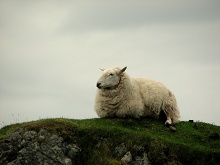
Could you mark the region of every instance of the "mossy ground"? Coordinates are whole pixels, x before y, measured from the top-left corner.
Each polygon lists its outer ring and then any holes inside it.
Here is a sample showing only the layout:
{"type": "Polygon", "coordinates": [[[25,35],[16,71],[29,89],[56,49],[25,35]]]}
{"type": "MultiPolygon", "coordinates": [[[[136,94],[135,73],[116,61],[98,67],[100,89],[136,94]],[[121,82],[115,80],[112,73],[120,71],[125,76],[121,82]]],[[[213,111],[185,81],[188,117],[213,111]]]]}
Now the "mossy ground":
{"type": "Polygon", "coordinates": [[[42,127],[52,133],[55,133],[63,137],[66,142],[71,143],[76,143],[81,148],[83,153],[79,161],[82,164],[115,165],[120,164],[120,158],[117,158],[114,154],[115,147],[124,142],[129,151],[133,145],[141,145],[145,147],[150,161],[154,164],[164,164],[167,158],[171,158],[182,164],[220,164],[220,139],[212,136],[216,134],[220,135],[220,127],[210,124],[199,122],[189,123],[191,122],[181,122],[176,125],[177,131],[173,132],[164,126],[163,123],[153,119],[133,119],[129,118],[125,119],[121,119],[117,118],[113,119],[87,119],[83,120],[67,119],[46,119],[24,123],[11,125],[0,129],[0,143],[6,135],[14,131],[18,127],[22,127],[31,130],[39,131],[42,127]]]}

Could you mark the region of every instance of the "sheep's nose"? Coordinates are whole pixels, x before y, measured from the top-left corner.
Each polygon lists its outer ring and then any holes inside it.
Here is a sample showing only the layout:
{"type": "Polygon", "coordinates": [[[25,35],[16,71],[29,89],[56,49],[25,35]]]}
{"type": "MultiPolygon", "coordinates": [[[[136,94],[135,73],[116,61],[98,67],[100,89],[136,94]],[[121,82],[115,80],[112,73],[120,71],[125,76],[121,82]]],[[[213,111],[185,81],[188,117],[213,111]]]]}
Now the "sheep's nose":
{"type": "Polygon", "coordinates": [[[100,88],[101,83],[99,82],[98,81],[96,86],[99,88],[100,88]]]}

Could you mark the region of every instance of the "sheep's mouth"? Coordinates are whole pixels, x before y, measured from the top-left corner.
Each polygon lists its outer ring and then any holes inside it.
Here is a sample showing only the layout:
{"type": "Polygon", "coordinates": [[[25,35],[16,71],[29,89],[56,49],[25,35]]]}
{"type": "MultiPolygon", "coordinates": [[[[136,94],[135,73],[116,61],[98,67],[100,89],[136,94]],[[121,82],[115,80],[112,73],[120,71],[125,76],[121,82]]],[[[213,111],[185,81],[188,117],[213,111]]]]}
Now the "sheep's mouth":
{"type": "Polygon", "coordinates": [[[118,87],[116,86],[111,86],[109,87],[105,87],[102,89],[109,90],[114,90],[118,87]]]}
{"type": "Polygon", "coordinates": [[[115,88],[115,86],[105,85],[101,85],[101,83],[97,83],[96,87],[97,85],[97,88],[107,90],[111,90],[115,88]]]}
{"type": "Polygon", "coordinates": [[[109,87],[105,87],[97,86],[97,88],[102,89],[109,90],[113,88],[109,87]]]}
{"type": "Polygon", "coordinates": [[[105,87],[101,87],[98,89],[108,90],[112,90],[114,88],[107,86],[105,87]]]}

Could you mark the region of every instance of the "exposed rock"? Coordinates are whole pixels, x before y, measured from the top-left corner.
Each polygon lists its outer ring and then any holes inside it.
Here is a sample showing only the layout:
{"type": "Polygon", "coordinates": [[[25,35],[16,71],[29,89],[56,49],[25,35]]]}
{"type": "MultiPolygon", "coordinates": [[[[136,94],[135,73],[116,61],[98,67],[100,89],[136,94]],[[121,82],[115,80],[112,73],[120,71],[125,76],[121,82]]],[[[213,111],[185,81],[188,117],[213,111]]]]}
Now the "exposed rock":
{"type": "Polygon", "coordinates": [[[68,154],[69,158],[74,159],[76,155],[80,153],[81,151],[81,149],[76,145],[68,145],[67,147],[69,151],[68,150],[68,154]]]}
{"type": "Polygon", "coordinates": [[[66,165],[72,165],[72,160],[71,159],[66,157],[64,160],[65,164],[66,165]]]}
{"type": "Polygon", "coordinates": [[[121,163],[123,164],[140,165],[149,165],[151,164],[148,157],[147,153],[144,147],[142,146],[134,145],[129,152],[127,149],[124,143],[123,143],[121,144],[115,148],[115,153],[117,157],[121,158],[121,163]]]}
{"type": "Polygon", "coordinates": [[[144,151],[145,153],[145,148],[141,146],[134,145],[132,148],[131,153],[133,154],[131,155],[135,157],[138,156],[143,157],[144,151]]]}
{"type": "Polygon", "coordinates": [[[126,151],[126,147],[124,143],[121,144],[115,148],[115,153],[117,157],[121,157],[125,154],[127,150],[126,151]]]}
{"type": "Polygon", "coordinates": [[[150,165],[151,164],[149,160],[146,152],[144,152],[142,157],[138,156],[135,157],[134,159],[135,159],[132,163],[132,165],[150,165]]]}
{"type": "Polygon", "coordinates": [[[130,152],[131,151],[128,152],[122,157],[121,162],[127,164],[131,162],[132,160],[132,156],[130,152]]]}
{"type": "Polygon", "coordinates": [[[34,131],[29,131],[21,128],[16,130],[16,131],[5,138],[3,143],[0,144],[0,164],[15,165],[30,165],[28,164],[35,165],[71,165],[74,163],[75,159],[82,150],[75,144],[66,144],[63,139],[63,138],[55,134],[51,134],[42,128],[38,133],[34,131]]]}
{"type": "Polygon", "coordinates": [[[146,152],[144,147],[142,146],[140,146],[134,145],[131,151],[133,159],[132,164],[133,165],[150,165],[150,162],[147,155],[147,152],[146,152]]]}

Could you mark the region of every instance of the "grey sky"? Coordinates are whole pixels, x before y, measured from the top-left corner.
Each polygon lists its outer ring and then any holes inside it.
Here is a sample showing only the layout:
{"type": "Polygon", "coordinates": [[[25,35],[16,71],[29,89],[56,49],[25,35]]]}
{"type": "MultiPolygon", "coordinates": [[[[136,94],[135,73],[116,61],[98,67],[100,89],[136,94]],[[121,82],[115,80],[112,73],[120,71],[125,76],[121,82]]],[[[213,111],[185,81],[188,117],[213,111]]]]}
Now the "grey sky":
{"type": "Polygon", "coordinates": [[[35,120],[40,118],[55,117],[80,118],[80,119],[97,117],[93,109],[96,89],[95,84],[101,72],[98,68],[118,66],[128,66],[127,73],[134,77],[148,77],[162,82],[176,95],[181,114],[181,120],[187,120],[192,119],[220,125],[220,54],[220,1],[216,0],[206,1],[161,1],[95,1],[55,1],[1,0],[0,5],[0,122],[1,126],[12,123],[35,120]]]}

